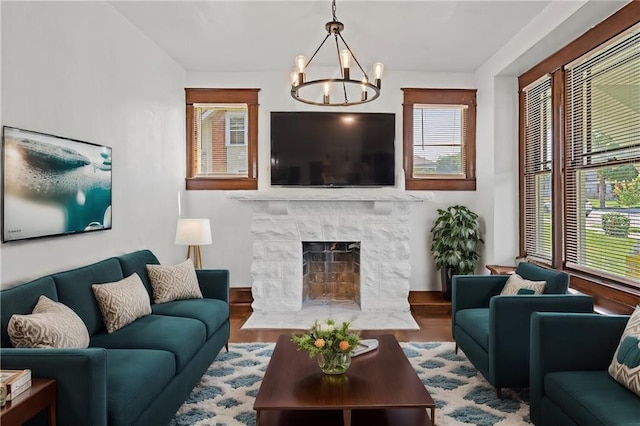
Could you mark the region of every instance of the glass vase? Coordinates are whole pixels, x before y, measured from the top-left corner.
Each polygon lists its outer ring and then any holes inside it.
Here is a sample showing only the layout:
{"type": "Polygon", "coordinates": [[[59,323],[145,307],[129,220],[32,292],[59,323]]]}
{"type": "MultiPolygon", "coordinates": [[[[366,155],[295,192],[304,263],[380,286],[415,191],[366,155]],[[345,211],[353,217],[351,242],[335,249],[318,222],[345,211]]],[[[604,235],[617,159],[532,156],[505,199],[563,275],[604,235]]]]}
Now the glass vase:
{"type": "Polygon", "coordinates": [[[351,354],[348,352],[324,352],[317,355],[318,364],[322,372],[326,374],[341,374],[345,372],[350,365],[351,361],[351,354]]]}

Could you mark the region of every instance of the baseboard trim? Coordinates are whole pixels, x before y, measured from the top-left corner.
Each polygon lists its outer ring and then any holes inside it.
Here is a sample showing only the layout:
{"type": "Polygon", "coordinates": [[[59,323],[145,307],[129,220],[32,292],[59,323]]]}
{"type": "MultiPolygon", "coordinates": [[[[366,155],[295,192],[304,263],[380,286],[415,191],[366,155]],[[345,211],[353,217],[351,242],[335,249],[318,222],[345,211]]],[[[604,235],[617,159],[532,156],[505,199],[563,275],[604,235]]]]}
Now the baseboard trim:
{"type": "MultiPolygon", "coordinates": [[[[418,311],[422,313],[437,314],[447,314],[451,312],[451,302],[444,299],[441,291],[409,291],[409,303],[412,311],[418,311]]],[[[247,309],[251,310],[251,305],[253,302],[251,287],[232,287],[229,291],[230,306],[235,309],[247,309]]]]}

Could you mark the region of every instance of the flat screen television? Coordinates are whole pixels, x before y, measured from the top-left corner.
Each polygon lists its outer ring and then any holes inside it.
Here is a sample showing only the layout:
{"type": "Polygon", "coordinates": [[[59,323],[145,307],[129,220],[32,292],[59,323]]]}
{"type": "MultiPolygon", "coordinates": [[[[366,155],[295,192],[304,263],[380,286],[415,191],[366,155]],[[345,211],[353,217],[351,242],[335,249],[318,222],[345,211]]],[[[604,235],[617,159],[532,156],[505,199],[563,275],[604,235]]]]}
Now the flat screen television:
{"type": "Polygon", "coordinates": [[[271,112],[271,184],[275,186],[336,187],[368,187],[393,186],[395,182],[395,113],[294,112],[271,112]]]}
{"type": "Polygon", "coordinates": [[[72,234],[111,229],[112,179],[112,151],[109,147],[67,138],[4,126],[3,131],[2,158],[3,173],[2,186],[2,241],[6,242],[51,236],[72,234]]]}

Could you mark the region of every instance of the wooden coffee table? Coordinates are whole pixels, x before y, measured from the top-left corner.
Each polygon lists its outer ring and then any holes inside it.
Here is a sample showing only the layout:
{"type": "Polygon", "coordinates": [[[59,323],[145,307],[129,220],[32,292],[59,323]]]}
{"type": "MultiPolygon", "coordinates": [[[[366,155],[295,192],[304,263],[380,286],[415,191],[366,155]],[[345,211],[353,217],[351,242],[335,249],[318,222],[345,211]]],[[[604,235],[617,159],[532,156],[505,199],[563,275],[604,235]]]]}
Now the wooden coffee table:
{"type": "Polygon", "coordinates": [[[366,336],[379,339],[379,348],[372,352],[355,357],[346,373],[341,375],[326,375],[320,371],[316,360],[303,351],[298,351],[290,336],[284,335],[279,338],[266,371],[254,404],[257,426],[303,425],[308,426],[318,425],[373,426],[420,426],[435,425],[435,403],[413,368],[393,335],[366,336]],[[430,409],[430,419],[427,413],[426,408],[430,409]]]}

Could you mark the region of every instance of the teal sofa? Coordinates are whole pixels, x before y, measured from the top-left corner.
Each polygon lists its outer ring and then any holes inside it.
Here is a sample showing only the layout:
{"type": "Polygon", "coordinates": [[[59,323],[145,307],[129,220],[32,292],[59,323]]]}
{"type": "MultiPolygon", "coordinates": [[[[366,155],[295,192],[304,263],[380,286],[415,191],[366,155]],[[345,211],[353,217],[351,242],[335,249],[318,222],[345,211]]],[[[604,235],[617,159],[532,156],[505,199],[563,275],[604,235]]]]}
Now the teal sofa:
{"type": "Polygon", "coordinates": [[[640,397],[614,380],[607,371],[621,338],[629,316],[607,316],[595,314],[563,313],[537,313],[532,316],[531,329],[530,410],[530,418],[536,426],[572,425],[591,426],[616,425],[623,426],[640,425],[640,397]]]}
{"type": "Polygon", "coordinates": [[[57,424],[61,426],[88,426],[161,425],[168,424],[229,338],[229,275],[227,270],[196,270],[203,299],[182,300],[153,305],[152,291],[145,265],[159,263],[155,255],[147,250],[141,250],[79,268],[46,276],[13,288],[0,292],[1,343],[0,364],[2,369],[32,369],[32,377],[56,379],[57,385],[57,424]],[[90,336],[90,347],[85,349],[13,349],[6,329],[12,314],[30,314],[40,295],[44,295],[69,307],[77,313],[86,325],[90,336]],[[99,307],[91,289],[92,284],[118,281],[135,272],[140,276],[152,302],[152,313],[110,334],[106,330],[99,307]]]}
{"type": "Polygon", "coordinates": [[[515,272],[525,279],[536,281],[547,281],[543,295],[529,295],[499,296],[509,276],[505,275],[476,275],[454,276],[452,280],[452,331],[456,349],[460,348],[471,362],[496,389],[497,395],[501,397],[501,388],[514,388],[529,387],[530,321],[531,313],[538,311],[578,312],[593,312],[593,301],[591,296],[566,294],[568,287],[568,274],[543,268],[530,263],[520,263],[515,272]]]}

